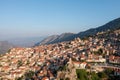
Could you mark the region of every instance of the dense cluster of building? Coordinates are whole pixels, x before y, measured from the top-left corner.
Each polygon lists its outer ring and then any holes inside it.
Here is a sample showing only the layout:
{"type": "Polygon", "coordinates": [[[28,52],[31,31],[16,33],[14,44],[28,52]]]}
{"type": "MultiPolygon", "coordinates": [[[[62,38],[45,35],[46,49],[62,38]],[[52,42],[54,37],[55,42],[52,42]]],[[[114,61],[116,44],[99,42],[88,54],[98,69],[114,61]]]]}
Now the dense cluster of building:
{"type": "MultiPolygon", "coordinates": [[[[21,77],[24,77],[25,73],[31,71],[35,72],[33,73],[35,74],[31,77],[35,80],[53,80],[57,79],[59,80],[60,76],[62,76],[63,72],[62,71],[67,65],[67,70],[64,76],[64,77],[68,77],[72,80],[76,79],[75,69],[88,69],[92,66],[95,66],[90,63],[105,63],[109,64],[110,63],[114,63],[120,65],[120,30],[118,30],[111,32],[109,31],[105,33],[103,32],[96,34],[96,36],[90,37],[86,38],[88,39],[84,39],[76,38],[75,40],[66,42],[56,43],[58,44],[43,45],[30,48],[14,48],[12,49],[7,53],[0,57],[0,79],[6,80],[7,79],[14,80],[21,77]]],[[[100,71],[100,69],[95,68],[94,71],[100,71]]]]}

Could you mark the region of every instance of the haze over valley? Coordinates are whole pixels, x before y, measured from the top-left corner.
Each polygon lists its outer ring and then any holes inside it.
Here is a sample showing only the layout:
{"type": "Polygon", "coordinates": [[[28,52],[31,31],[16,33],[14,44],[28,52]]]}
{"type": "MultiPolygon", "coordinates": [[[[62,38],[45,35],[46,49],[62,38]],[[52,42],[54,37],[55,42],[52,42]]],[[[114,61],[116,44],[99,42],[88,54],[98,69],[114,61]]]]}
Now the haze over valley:
{"type": "Polygon", "coordinates": [[[120,0],[0,0],[0,80],[120,80],[120,0]]]}

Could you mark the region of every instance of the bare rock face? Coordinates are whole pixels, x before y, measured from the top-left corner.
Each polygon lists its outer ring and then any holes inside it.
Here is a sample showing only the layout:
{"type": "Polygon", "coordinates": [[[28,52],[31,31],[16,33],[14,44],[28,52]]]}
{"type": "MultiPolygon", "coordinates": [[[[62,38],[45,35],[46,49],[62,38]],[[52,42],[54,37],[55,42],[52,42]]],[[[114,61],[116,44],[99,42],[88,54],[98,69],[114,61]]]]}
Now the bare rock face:
{"type": "Polygon", "coordinates": [[[49,44],[56,43],[64,41],[69,41],[69,38],[68,37],[75,35],[72,33],[64,33],[60,35],[53,35],[46,38],[39,43],[36,44],[36,46],[40,45],[49,44]]]}

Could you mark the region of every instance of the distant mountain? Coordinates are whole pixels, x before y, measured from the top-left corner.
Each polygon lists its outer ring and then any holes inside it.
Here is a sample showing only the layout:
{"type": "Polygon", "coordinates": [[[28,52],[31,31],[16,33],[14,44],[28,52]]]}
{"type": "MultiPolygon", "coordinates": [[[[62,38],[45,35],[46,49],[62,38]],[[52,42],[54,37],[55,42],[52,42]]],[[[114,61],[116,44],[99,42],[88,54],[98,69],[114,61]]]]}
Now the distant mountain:
{"type": "Polygon", "coordinates": [[[99,32],[110,30],[114,30],[120,28],[120,18],[116,18],[118,19],[113,20],[102,26],[95,28],[84,31],[77,34],[76,33],[76,37],[78,37],[82,38],[86,36],[94,35],[99,32]]]}
{"type": "Polygon", "coordinates": [[[35,45],[47,44],[51,42],[52,42],[57,39],[59,35],[53,35],[51,36],[50,36],[46,38],[40,42],[36,43],[35,45]]]}
{"type": "Polygon", "coordinates": [[[64,41],[68,41],[72,40],[77,37],[83,38],[89,36],[94,35],[99,32],[110,30],[114,30],[120,28],[120,18],[118,18],[116,19],[111,21],[104,25],[99,27],[86,30],[87,31],[79,32],[78,34],[68,33],[64,33],[61,35],[57,35],[51,36],[47,38],[36,44],[34,45],[37,46],[43,44],[49,44],[56,43],[64,41]]]}
{"type": "Polygon", "coordinates": [[[14,46],[7,41],[0,41],[0,54],[6,53],[7,51],[13,47],[14,46]]]}
{"type": "Polygon", "coordinates": [[[46,38],[40,42],[39,42],[36,44],[34,45],[37,46],[38,45],[49,44],[60,42],[65,41],[67,38],[68,37],[75,35],[72,33],[64,33],[60,35],[53,35],[46,38]]]}
{"type": "Polygon", "coordinates": [[[31,37],[19,38],[9,39],[8,41],[18,47],[31,47],[37,42],[41,41],[46,37],[41,37],[43,36],[39,37],[31,37]]]}

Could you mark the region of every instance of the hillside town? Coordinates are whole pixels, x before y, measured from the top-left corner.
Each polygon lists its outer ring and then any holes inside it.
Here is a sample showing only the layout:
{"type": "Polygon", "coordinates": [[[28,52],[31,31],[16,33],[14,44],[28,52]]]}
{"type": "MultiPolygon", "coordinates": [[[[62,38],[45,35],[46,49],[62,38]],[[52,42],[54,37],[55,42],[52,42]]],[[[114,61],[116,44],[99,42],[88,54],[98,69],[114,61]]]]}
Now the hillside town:
{"type": "Polygon", "coordinates": [[[115,72],[111,75],[114,76],[120,76],[120,28],[119,30],[109,31],[109,30],[106,32],[100,32],[93,36],[85,37],[84,39],[76,38],[72,41],[62,42],[54,44],[45,45],[37,46],[30,48],[21,48],[19,47],[10,49],[7,53],[0,56],[0,80],[77,80],[76,68],[77,69],[84,69],[88,72],[93,72],[98,73],[103,71],[108,68],[112,69],[115,72]]]}

